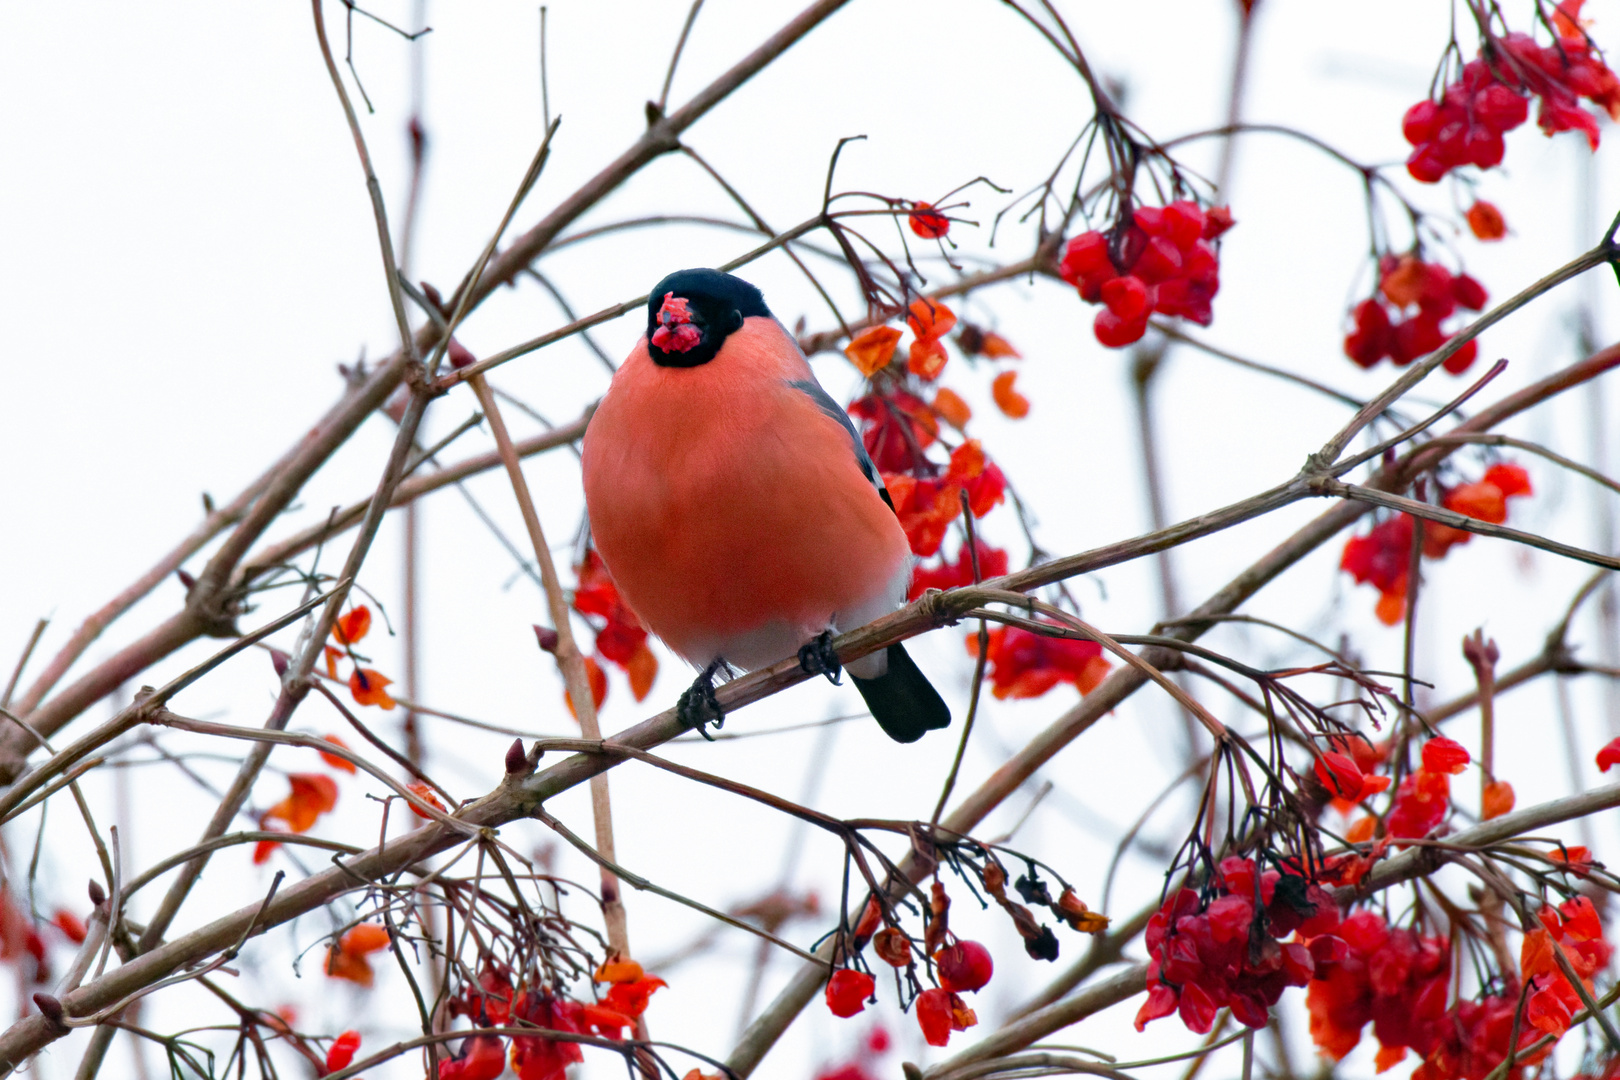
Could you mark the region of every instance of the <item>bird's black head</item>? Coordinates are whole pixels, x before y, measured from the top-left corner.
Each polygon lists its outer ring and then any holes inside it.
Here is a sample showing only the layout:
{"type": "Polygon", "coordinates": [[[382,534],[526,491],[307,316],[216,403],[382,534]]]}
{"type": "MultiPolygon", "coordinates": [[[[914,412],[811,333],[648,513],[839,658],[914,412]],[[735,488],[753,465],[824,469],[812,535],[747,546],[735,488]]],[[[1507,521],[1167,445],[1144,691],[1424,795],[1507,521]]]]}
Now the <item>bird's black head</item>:
{"type": "Polygon", "coordinates": [[[696,367],[713,359],[728,336],[741,327],[748,316],[767,316],[771,315],[758,288],[741,279],[710,268],[680,270],[665,277],[651,292],[648,302],[648,351],[656,364],[667,367],[696,367]]]}

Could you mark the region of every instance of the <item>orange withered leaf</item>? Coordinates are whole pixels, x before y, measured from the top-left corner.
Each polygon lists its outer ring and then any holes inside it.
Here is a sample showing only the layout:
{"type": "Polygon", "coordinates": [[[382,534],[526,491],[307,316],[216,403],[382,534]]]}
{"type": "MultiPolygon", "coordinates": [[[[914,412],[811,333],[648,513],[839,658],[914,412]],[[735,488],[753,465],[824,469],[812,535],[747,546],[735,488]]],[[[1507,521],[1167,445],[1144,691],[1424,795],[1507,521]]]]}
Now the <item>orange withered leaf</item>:
{"type": "Polygon", "coordinates": [[[644,640],[640,647],[624,666],[628,675],[632,692],[637,702],[644,701],[655,682],[658,670],[658,660],[644,640]]]}
{"type": "Polygon", "coordinates": [[[357,667],[348,680],[351,694],[356,703],[363,705],[377,705],[386,711],[394,709],[397,704],[384,689],[393,681],[373,669],[357,667]]]}
{"type": "Polygon", "coordinates": [[[895,927],[886,927],[877,932],[872,941],[873,949],[880,958],[892,966],[899,968],[908,966],[912,961],[910,939],[903,931],[895,927]]]}
{"type": "Polygon", "coordinates": [[[1515,804],[1515,794],[1511,785],[1505,781],[1491,780],[1483,790],[1481,820],[1489,820],[1510,812],[1515,804]]]}
{"type": "Polygon", "coordinates": [[[87,929],[83,921],[73,913],[64,909],[58,909],[51,921],[69,940],[76,944],[82,944],[87,937],[87,929]]]}
{"type": "Polygon", "coordinates": [[[633,983],[643,978],[646,972],[637,961],[615,957],[606,961],[595,970],[592,981],[617,984],[622,983],[633,983]]]}
{"type": "Polygon", "coordinates": [[[390,946],[390,937],[386,928],[377,924],[361,923],[344,934],[336,946],[329,946],[326,971],[330,977],[344,979],[369,988],[374,982],[374,974],[367,956],[390,946]]]}
{"type": "Polygon", "coordinates": [[[609,1008],[633,1018],[642,1015],[646,1008],[650,997],[657,989],[667,987],[667,982],[655,976],[648,976],[633,981],[615,983],[603,998],[603,1003],[609,1008]]]}
{"type": "Polygon", "coordinates": [[[907,364],[908,370],[925,381],[931,381],[939,376],[947,362],[948,355],[942,344],[936,337],[919,337],[910,344],[907,364]]]}
{"type": "Polygon", "coordinates": [[[844,350],[845,354],[864,376],[870,377],[889,363],[893,356],[895,347],[901,336],[901,330],[881,325],[867,328],[854,336],[844,350]]]}
{"type": "Polygon", "coordinates": [[[333,679],[337,678],[336,662],[344,656],[343,650],[327,644],[323,649],[325,667],[329,677],[333,679]]]}
{"type": "MultiPolygon", "coordinates": [[[[413,795],[429,806],[443,813],[449,813],[430,785],[422,782],[414,782],[407,785],[407,790],[413,795]]],[[[416,816],[425,820],[430,820],[429,816],[421,813],[414,805],[412,809],[416,816]]]]}
{"type": "Polygon", "coordinates": [[[311,828],[320,815],[331,810],[335,805],[338,795],[337,785],[331,778],[322,774],[294,773],[287,776],[292,789],[288,796],[265,812],[264,819],[281,819],[292,833],[304,833],[311,828]]]}
{"type": "Polygon", "coordinates": [[[932,406],[935,412],[958,430],[963,429],[972,416],[972,410],[961,396],[949,388],[940,388],[936,393],[932,406]]]}
{"type": "Polygon", "coordinates": [[[1360,843],[1370,841],[1373,837],[1377,824],[1377,819],[1371,815],[1365,815],[1351,824],[1345,835],[1345,839],[1351,843],[1360,843]]]}
{"type": "Polygon", "coordinates": [[[994,332],[988,331],[982,334],[981,351],[987,357],[993,359],[1014,359],[1021,358],[1021,354],[1002,336],[994,332]]]}
{"type": "Polygon", "coordinates": [[[1065,887],[1057,902],[1057,908],[1072,928],[1078,931],[1089,933],[1099,933],[1107,929],[1111,920],[1100,912],[1090,910],[1075,894],[1072,889],[1065,887]]]}
{"type": "Polygon", "coordinates": [[[984,473],[987,460],[979,440],[969,438],[952,452],[947,477],[962,484],[984,473]]]}
{"type": "Polygon", "coordinates": [[[368,605],[359,605],[336,621],[331,634],[339,644],[352,645],[364,638],[370,629],[372,618],[368,605]]]}
{"type": "Polygon", "coordinates": [[[1481,200],[1474,203],[1466,212],[1466,219],[1471,230],[1478,240],[1493,241],[1504,239],[1507,231],[1505,219],[1501,212],[1494,204],[1481,200]]]}
{"type": "MultiPolygon", "coordinates": [[[[330,767],[349,774],[355,774],[357,770],[355,765],[343,757],[323,751],[319,751],[320,757],[330,767]]],[[[322,737],[324,741],[347,750],[347,745],[337,736],[333,734],[328,734],[322,737]]]]}
{"type": "MultiPolygon", "coordinates": [[[[599,710],[604,702],[607,691],[607,680],[606,675],[599,662],[592,657],[585,657],[584,664],[595,708],[599,710]]],[[[564,697],[570,714],[577,722],[578,716],[571,697],[565,688],[564,697]]]]}
{"type": "Polygon", "coordinates": [[[262,865],[268,861],[274,851],[282,845],[279,841],[261,840],[256,843],[252,857],[252,864],[257,865],[262,865]]]}
{"type": "Polygon", "coordinates": [[[957,320],[953,312],[940,301],[927,298],[919,298],[910,305],[907,322],[914,335],[921,339],[937,339],[948,333],[955,327],[957,320]]]}
{"type": "Polygon", "coordinates": [[[1013,387],[1018,373],[1014,371],[1003,371],[992,380],[992,396],[999,409],[1010,418],[1021,419],[1027,416],[1030,410],[1030,401],[1013,387]]]}

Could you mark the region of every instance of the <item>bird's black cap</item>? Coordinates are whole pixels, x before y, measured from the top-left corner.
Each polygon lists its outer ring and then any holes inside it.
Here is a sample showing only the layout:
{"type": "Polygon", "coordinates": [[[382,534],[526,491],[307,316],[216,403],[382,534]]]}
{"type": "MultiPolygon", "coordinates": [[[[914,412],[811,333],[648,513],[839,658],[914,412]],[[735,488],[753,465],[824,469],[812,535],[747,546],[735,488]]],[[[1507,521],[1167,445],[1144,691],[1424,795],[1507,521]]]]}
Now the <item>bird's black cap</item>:
{"type": "Polygon", "coordinates": [[[712,360],[728,335],[741,327],[745,317],[771,315],[759,289],[740,278],[713,269],[696,268],[677,271],[666,276],[650,293],[648,301],[648,350],[655,363],[668,367],[694,367],[712,360]]]}

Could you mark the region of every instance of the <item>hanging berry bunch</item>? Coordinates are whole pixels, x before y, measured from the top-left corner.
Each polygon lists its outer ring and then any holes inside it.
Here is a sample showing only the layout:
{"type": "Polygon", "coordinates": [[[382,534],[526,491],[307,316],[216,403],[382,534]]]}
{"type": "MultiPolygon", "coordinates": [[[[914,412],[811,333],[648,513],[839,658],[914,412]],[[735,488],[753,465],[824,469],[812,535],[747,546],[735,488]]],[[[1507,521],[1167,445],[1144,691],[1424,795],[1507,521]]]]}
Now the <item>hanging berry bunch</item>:
{"type": "MultiPolygon", "coordinates": [[[[1391,627],[1404,619],[1415,526],[1409,514],[1395,514],[1376,524],[1368,533],[1348,539],[1341,557],[1340,568],[1351,575],[1358,584],[1371,584],[1381,593],[1375,611],[1380,621],[1391,627]]],[[[1527,471],[1515,464],[1503,462],[1490,466],[1479,481],[1441,488],[1439,505],[1457,513],[1494,524],[1506,522],[1509,510],[1508,500],[1534,494],[1527,471]]],[[[1437,522],[1424,522],[1422,557],[1432,560],[1443,559],[1451,548],[1468,542],[1473,533],[1437,522]]]]}
{"type": "Polygon", "coordinates": [[[1219,288],[1219,254],[1215,241],[1235,223],[1226,207],[1203,208],[1192,200],[1180,199],[1163,206],[1144,206],[1134,209],[1107,233],[1095,230],[1076,236],[1065,245],[1058,270],[1060,277],[1078,288],[1082,300],[1103,306],[1094,319],[1094,335],[1103,345],[1117,349],[1141,339],[1151,313],[1184,318],[1206,327],[1213,321],[1212,301],[1219,288]]]}
{"type": "Polygon", "coordinates": [[[1408,173],[1421,182],[1434,183],[1463,164],[1487,170],[1501,163],[1505,154],[1504,134],[1523,124],[1528,117],[1531,97],[1539,100],[1537,123],[1548,136],[1567,130],[1581,131],[1595,152],[1600,136],[1597,118],[1579,104],[1584,99],[1605,110],[1612,119],[1620,120],[1620,78],[1608,67],[1577,20],[1583,0],[1563,0],[1549,24],[1555,35],[1551,44],[1539,45],[1531,35],[1519,31],[1497,36],[1492,22],[1500,22],[1500,14],[1480,20],[1484,36],[1478,53],[1444,89],[1438,99],[1418,102],[1405,113],[1402,132],[1414,148],[1407,162],[1408,173]]]}
{"type": "MultiPolygon", "coordinates": [[[[1379,284],[1373,295],[1352,310],[1353,328],[1343,341],[1347,357],[1363,368],[1370,368],[1387,358],[1400,368],[1440,347],[1459,326],[1443,326],[1458,310],[1481,311],[1489,300],[1486,289],[1468,274],[1453,274],[1441,264],[1423,261],[1416,253],[1397,257],[1386,253],[1379,261],[1379,284]]],[[[1477,340],[1470,339],[1446,360],[1443,366],[1449,373],[1460,374],[1468,369],[1477,357],[1477,340]]]]}
{"type": "MultiPolygon", "coordinates": [[[[861,916],[840,952],[846,961],[830,975],[824,1000],[834,1015],[848,1018],[863,1010],[876,991],[876,980],[862,957],[868,943],[877,958],[894,970],[903,1008],[914,1004],[917,1022],[928,1044],[946,1046],[952,1033],[977,1025],[977,1017],[962,995],[977,992],[990,982],[996,966],[989,951],[982,943],[958,937],[950,927],[951,899],[937,873],[928,895],[920,938],[904,929],[897,909],[869,895],[861,916]]],[[[1039,870],[1051,868],[1020,855],[1027,869],[1013,885],[1025,904],[1007,896],[1008,873],[992,848],[970,841],[940,846],[941,866],[957,874],[977,897],[980,888],[1008,914],[1030,958],[1051,961],[1057,958],[1060,944],[1051,927],[1040,922],[1028,905],[1045,907],[1061,922],[1082,933],[1101,933],[1110,923],[1105,916],[1089,910],[1069,886],[1058,879],[1059,895],[1055,900],[1039,870]]]]}
{"type": "Polygon", "coordinates": [[[1182,887],[1168,898],[1148,923],[1144,941],[1152,958],[1148,973],[1149,993],[1134,1022],[1139,1032],[1151,1021],[1178,1012],[1187,1029],[1204,1035],[1210,1031],[1219,1008],[1230,1008],[1233,1018],[1253,1029],[1266,1026],[1269,1010],[1289,987],[1303,987],[1311,981],[1319,958],[1330,958],[1342,944],[1331,935],[1339,926],[1340,912],[1331,894],[1290,860],[1268,869],[1254,859],[1232,856],[1222,860],[1201,888],[1182,887]],[[1312,943],[1281,940],[1295,933],[1312,943]]]}

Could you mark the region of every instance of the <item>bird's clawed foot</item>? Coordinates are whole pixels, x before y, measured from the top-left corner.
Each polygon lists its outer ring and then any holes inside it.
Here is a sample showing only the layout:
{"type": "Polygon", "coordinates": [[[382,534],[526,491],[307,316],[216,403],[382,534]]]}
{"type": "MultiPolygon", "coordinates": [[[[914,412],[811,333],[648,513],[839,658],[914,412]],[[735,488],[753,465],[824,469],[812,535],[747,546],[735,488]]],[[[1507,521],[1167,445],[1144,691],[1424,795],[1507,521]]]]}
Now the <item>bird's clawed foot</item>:
{"type": "Polygon", "coordinates": [[[687,728],[694,729],[707,740],[714,741],[705,727],[712,723],[717,730],[723,726],[724,714],[715,694],[714,679],[724,666],[724,660],[716,659],[707,666],[688,689],[683,692],[677,703],[677,716],[687,728]]]}
{"type": "Polygon", "coordinates": [[[798,656],[801,669],[813,676],[818,674],[825,675],[829,681],[835,685],[841,685],[842,666],[838,656],[832,645],[833,635],[831,630],[825,630],[811,641],[799,649],[798,656]]]}

